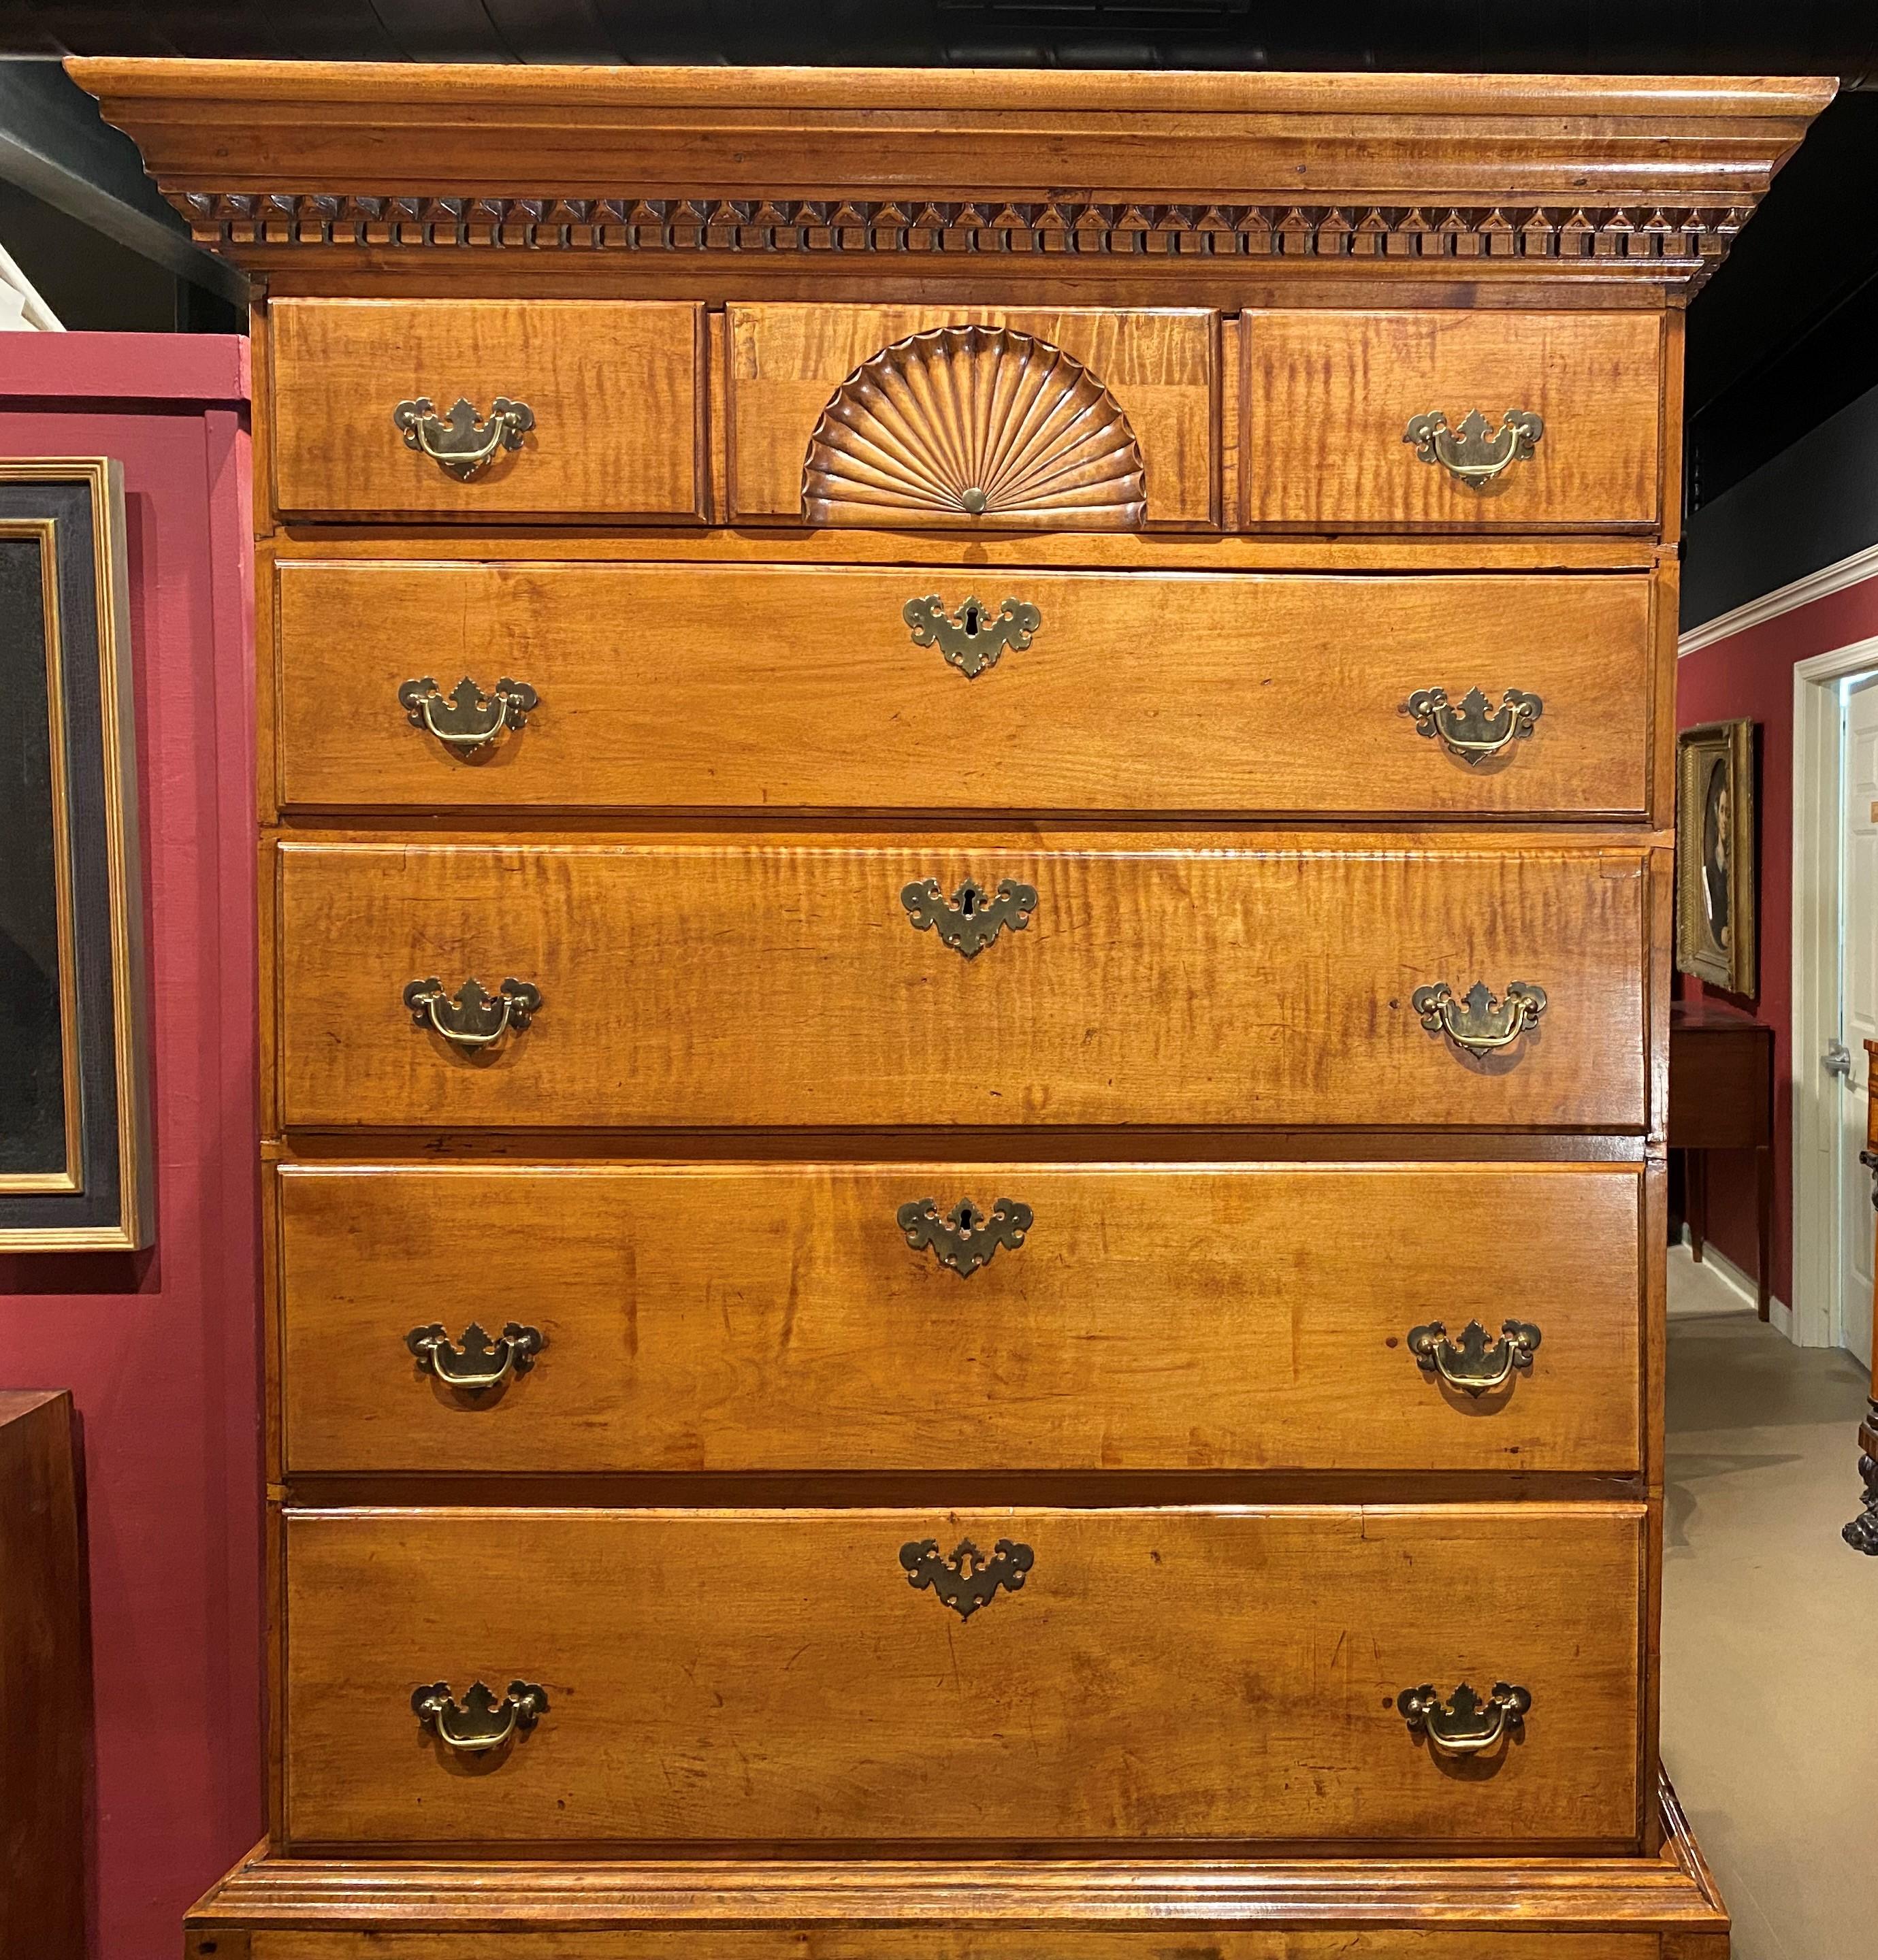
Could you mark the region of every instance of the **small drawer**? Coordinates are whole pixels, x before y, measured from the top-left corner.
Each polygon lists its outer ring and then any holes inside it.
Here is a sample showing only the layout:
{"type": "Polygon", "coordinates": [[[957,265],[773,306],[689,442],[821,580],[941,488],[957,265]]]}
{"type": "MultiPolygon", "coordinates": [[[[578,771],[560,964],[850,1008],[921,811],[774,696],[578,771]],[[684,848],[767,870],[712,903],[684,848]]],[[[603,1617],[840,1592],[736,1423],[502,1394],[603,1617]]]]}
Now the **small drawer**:
{"type": "Polygon", "coordinates": [[[1643,1505],[1533,1503],[1375,1507],[631,1510],[558,1509],[289,1512],[285,1518],[285,1802],[288,1849],[620,1844],[1096,1844],[1407,1841],[1437,1845],[1634,1845],[1639,1809],[1638,1639],[1644,1562],[1643,1505]],[[1426,1714],[1400,1703],[1425,1688],[1440,1706],[1426,1714]],[[1463,1686],[1489,1704],[1469,1718],[1463,1686]]]}
{"type": "Polygon", "coordinates": [[[1253,1469],[1635,1472],[1640,1461],[1641,1212],[1635,1166],[1488,1164],[1135,1166],[918,1162],[888,1164],[422,1168],[285,1166],[276,1173],[285,1337],[285,1456],[290,1473],[1253,1469]]]}
{"type": "Polygon", "coordinates": [[[1654,313],[1298,311],[1248,312],[1241,327],[1245,364],[1240,471],[1245,523],[1249,529],[1650,530],[1660,522],[1663,326],[1654,313]]]}
{"type": "Polygon", "coordinates": [[[1316,833],[1265,842],[1154,832],[1075,833],[1056,843],[1032,835],[654,836],[610,843],[288,842],[279,846],[281,1112],[289,1125],[495,1127],[1259,1125],[1641,1130],[1644,1121],[1643,963],[1650,854],[1643,849],[1316,833]]]}
{"type": "Polygon", "coordinates": [[[727,307],[730,501],[732,520],[899,529],[1191,530],[1218,527],[1218,317],[1208,310],[1091,309],[1055,310],[762,304],[727,307]]]}
{"type": "Polygon", "coordinates": [[[968,568],[295,562],[278,570],[279,792],[287,807],[949,810],[1374,816],[1637,817],[1646,807],[1654,588],[1638,574],[1378,576],[1097,574],[968,568]]]}
{"type": "Polygon", "coordinates": [[[339,301],[278,300],[268,310],[275,506],[282,517],[695,523],[705,514],[703,309],[688,304],[570,301],[339,301]]]}

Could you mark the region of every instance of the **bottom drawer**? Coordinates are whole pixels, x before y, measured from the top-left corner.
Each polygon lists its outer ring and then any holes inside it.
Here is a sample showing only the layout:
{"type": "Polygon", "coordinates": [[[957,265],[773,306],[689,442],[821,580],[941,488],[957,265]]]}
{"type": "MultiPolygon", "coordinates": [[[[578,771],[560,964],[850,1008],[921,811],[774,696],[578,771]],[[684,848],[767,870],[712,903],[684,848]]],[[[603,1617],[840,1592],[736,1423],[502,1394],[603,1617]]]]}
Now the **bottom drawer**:
{"type": "Polygon", "coordinates": [[[686,1512],[547,1510],[298,1511],[287,1516],[286,1828],[294,1846],[478,1847],[716,1843],[1046,1845],[1351,1841],[1616,1847],[1635,1843],[1639,1817],[1639,1628],[1646,1513],[1635,1503],[1428,1506],[686,1512]],[[1427,1684],[1447,1698],[1461,1685],[1523,1688],[1530,1709],[1475,1754],[1440,1745],[1469,1740],[1452,1702],[1417,1726],[1397,1698],[1427,1684]]]}

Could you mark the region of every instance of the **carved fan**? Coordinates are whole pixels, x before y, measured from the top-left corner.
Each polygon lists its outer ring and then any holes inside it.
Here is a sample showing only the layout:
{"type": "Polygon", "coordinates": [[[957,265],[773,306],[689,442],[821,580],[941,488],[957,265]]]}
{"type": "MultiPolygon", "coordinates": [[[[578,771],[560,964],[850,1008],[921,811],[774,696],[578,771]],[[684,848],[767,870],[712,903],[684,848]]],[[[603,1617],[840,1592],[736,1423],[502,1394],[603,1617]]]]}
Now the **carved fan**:
{"type": "Polygon", "coordinates": [[[952,525],[981,520],[1001,526],[1100,530],[1140,528],[1145,517],[1144,481],[1141,453],[1125,416],[1105,387],[1077,361],[1046,342],[1007,329],[971,326],[933,329],[896,343],[874,356],[845,381],[824,409],[807,451],[803,495],[805,518],[812,524],[952,525]]]}

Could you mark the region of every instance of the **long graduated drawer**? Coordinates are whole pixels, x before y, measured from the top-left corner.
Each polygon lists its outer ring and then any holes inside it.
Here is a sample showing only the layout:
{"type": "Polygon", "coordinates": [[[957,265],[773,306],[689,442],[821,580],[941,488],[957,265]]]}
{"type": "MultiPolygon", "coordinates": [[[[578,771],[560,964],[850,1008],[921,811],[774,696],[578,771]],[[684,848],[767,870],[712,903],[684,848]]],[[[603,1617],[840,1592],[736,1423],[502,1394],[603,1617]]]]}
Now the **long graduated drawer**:
{"type": "Polygon", "coordinates": [[[297,562],[278,571],[279,796],[287,807],[1046,810],[1351,815],[1638,816],[1648,800],[1652,584],[1642,574],[1319,576],[700,565],[297,562]]]}
{"type": "Polygon", "coordinates": [[[597,843],[285,842],[278,848],[280,1113],[290,1126],[1300,1125],[1641,1129],[1646,1119],[1644,946],[1651,858],[1644,848],[1320,834],[1242,841],[1146,832],[1051,841],[1032,834],[892,838],[737,835],[597,843]]]}
{"type": "Polygon", "coordinates": [[[285,1522],[285,1814],[290,1847],[748,1841],[1036,1844],[1328,1841],[1624,1846],[1639,1826],[1639,1636],[1644,1568],[1643,1505],[1529,1503],[1373,1507],[646,1511],[482,1510],[288,1513],[285,1522]],[[1454,1699],[1463,1684],[1490,1704],[1498,1688],[1523,1693],[1469,1717],[1454,1699]],[[1412,1722],[1399,1698],[1426,1687],[1442,1710],[1412,1722]],[[1471,1732],[1477,1753],[1448,1752],[1471,1732]]]}
{"type": "Polygon", "coordinates": [[[1634,1165],[909,1163],[282,1167],[275,1172],[284,1336],[284,1456],[288,1473],[1083,1468],[1636,1471],[1640,1464],[1641,1188],[1634,1165]]]}

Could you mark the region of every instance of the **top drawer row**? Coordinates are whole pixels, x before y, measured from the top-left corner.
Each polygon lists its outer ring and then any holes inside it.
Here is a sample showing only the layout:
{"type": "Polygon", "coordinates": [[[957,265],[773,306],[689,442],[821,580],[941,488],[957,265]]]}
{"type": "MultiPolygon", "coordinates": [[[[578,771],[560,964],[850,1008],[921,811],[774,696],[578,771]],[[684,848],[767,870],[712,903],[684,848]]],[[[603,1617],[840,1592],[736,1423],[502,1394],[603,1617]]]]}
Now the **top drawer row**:
{"type": "Polygon", "coordinates": [[[1223,380],[1220,317],[1204,310],[1015,310],[767,304],[726,308],[718,395],[705,310],[685,303],[279,301],[271,308],[275,507],[284,518],[748,523],[1078,530],[1650,530],[1660,518],[1663,326],[1648,313],[1256,311],[1240,317],[1238,374],[1223,380]],[[1222,457],[1237,453],[1237,508],[1226,511],[1222,457]]]}

